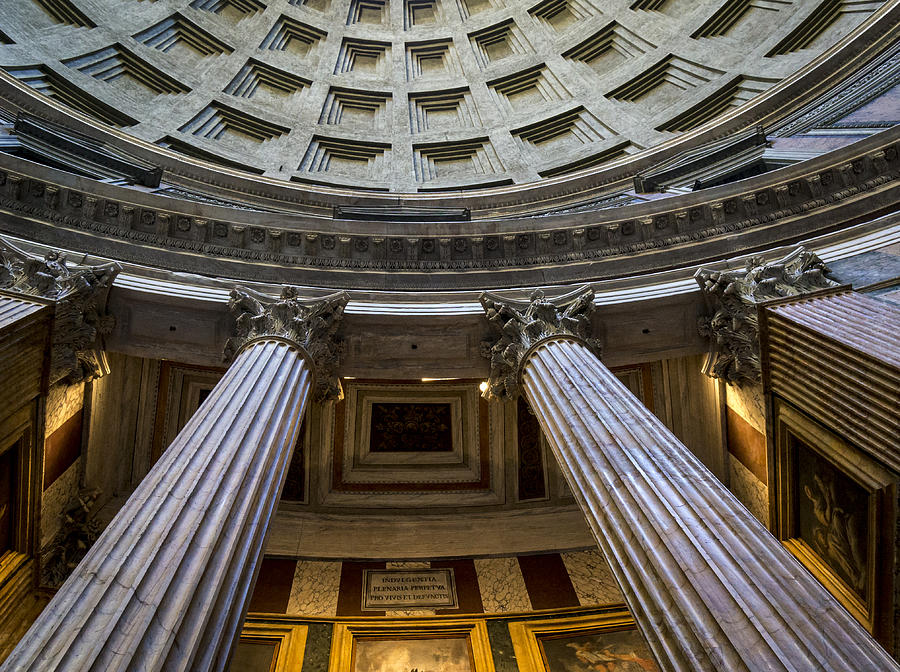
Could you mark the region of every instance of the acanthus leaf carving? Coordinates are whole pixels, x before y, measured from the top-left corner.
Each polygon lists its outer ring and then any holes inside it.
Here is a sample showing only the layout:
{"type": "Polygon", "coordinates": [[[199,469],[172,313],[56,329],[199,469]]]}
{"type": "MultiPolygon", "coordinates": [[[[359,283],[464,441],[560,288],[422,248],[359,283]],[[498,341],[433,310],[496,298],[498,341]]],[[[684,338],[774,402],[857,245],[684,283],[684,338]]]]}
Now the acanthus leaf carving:
{"type": "Polygon", "coordinates": [[[828,267],[813,251],[800,247],[781,259],[766,263],[758,258],[751,258],[744,270],[722,271],[699,268],[693,276],[700,286],[712,315],[701,317],[698,327],[701,335],[709,339],[709,352],[704,368],[704,374],[738,385],[752,385],[760,382],[761,372],[758,315],[758,304],[770,300],[797,295],[838,286],[837,282],[825,277],[828,267]]]}
{"type": "Polygon", "coordinates": [[[116,321],[106,308],[109,290],[121,267],[118,263],[109,263],[97,266],[70,265],[64,252],[50,251],[42,258],[32,256],[0,238],[0,288],[24,294],[53,300],[56,304],[53,329],[50,384],[66,379],[70,383],[86,382],[105,375],[109,369],[103,349],[103,337],[111,333],[116,321]]]}
{"type": "Polygon", "coordinates": [[[591,337],[591,319],[594,309],[594,291],[589,287],[583,287],[569,294],[553,300],[546,299],[542,291],[536,290],[527,302],[504,298],[489,292],[482,293],[480,299],[488,321],[498,338],[481,343],[482,356],[491,360],[491,372],[484,394],[486,398],[517,398],[520,393],[520,374],[531,348],[540,342],[557,337],[564,337],[580,341],[599,357],[602,349],[599,340],[591,337]]]}
{"type": "Polygon", "coordinates": [[[343,342],[336,337],[344,309],[349,299],[348,292],[339,292],[317,299],[300,299],[298,287],[284,286],[280,298],[273,298],[244,287],[234,287],[228,304],[235,321],[235,334],[225,343],[224,358],[231,361],[244,346],[253,341],[271,337],[286,340],[297,345],[314,371],[315,397],[320,400],[342,398],[343,394],[336,371],[343,354],[343,342]]]}

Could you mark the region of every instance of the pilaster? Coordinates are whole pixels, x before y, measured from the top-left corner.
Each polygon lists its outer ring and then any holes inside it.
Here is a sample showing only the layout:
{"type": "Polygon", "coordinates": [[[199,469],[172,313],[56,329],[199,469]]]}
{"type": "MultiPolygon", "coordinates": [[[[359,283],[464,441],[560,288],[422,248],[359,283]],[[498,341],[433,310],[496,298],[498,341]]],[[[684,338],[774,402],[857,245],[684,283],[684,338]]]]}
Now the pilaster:
{"type": "Polygon", "coordinates": [[[829,269],[818,256],[802,247],[798,248],[777,261],[764,262],[756,258],[751,259],[744,270],[722,271],[699,268],[694,276],[702,291],[712,315],[701,318],[698,326],[701,335],[709,339],[709,353],[703,370],[706,374],[733,384],[752,385],[761,382],[758,306],[767,301],[835,287],[839,284],[825,276],[829,269]]]}
{"type": "Polygon", "coordinates": [[[36,296],[52,300],[56,305],[52,338],[50,385],[66,378],[69,383],[86,382],[106,374],[109,369],[103,349],[103,337],[111,332],[115,324],[114,318],[106,310],[108,294],[116,275],[121,269],[120,264],[112,263],[97,266],[69,265],[65,252],[51,251],[42,259],[31,256],[0,238],[0,288],[26,296],[36,296]]]}

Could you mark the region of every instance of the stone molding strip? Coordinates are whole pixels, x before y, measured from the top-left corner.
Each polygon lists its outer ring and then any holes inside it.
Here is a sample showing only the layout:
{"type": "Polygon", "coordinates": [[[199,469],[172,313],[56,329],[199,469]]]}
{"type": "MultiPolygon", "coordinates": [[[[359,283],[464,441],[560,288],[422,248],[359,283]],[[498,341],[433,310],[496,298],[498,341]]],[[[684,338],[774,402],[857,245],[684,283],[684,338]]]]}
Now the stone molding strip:
{"type": "MultiPolygon", "coordinates": [[[[873,218],[894,207],[900,170],[900,130],[898,126],[805,163],[737,183],[639,206],[598,213],[589,225],[583,218],[561,218],[568,227],[516,230],[513,222],[481,223],[481,231],[469,235],[407,236],[405,227],[392,236],[387,226],[374,236],[363,223],[341,233],[291,229],[292,217],[270,217],[275,226],[247,223],[261,219],[258,214],[211,207],[216,214],[230,215],[232,221],[197,216],[196,205],[144,194],[139,203],[125,201],[133,190],[97,183],[10,156],[7,170],[0,172],[0,211],[10,216],[0,222],[0,230],[58,246],[91,249],[100,255],[153,266],[240,278],[348,288],[379,286],[391,289],[423,289],[546,284],[546,268],[553,267],[554,282],[571,282],[681,266],[774,244],[785,244],[865,218],[873,218]]],[[[521,223],[553,227],[556,218],[521,223]]]]}

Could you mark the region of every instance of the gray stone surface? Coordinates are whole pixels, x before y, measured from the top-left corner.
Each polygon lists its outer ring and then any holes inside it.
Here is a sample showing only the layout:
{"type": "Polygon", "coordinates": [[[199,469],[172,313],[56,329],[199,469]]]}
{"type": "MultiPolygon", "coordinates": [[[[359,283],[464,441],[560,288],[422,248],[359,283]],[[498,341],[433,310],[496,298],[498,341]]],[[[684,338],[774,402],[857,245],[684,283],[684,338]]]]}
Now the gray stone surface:
{"type": "Polygon", "coordinates": [[[729,455],[729,487],[731,491],[737,498],[753,515],[759,521],[768,528],[770,524],[769,519],[769,495],[767,486],[763,483],[733,455],[729,455]]]}
{"type": "MultiPolygon", "coordinates": [[[[704,28],[723,2],[668,3],[659,11],[633,11],[629,1],[567,2],[563,12],[552,17],[532,2],[435,4],[430,19],[397,1],[357,16],[352,2],[341,0],[316,5],[274,0],[244,12],[235,4],[212,5],[178,0],[139,4],[122,13],[114,4],[80,2],[83,18],[70,25],[58,23],[38,4],[17,0],[6,7],[1,27],[14,43],[0,46],[0,63],[15,76],[59,99],[74,100],[67,86],[99,101],[81,108],[124,126],[135,137],[238,163],[275,178],[405,191],[500,182],[528,182],[559,168],[611,153],[632,153],[670,138],[666,122],[715,99],[711,114],[723,114],[800,68],[866,17],[867,10],[841,14],[838,21],[821,24],[804,43],[789,38],[823,11],[816,2],[773,3],[768,13],[749,6],[724,30],[706,35],[704,28]],[[541,72],[527,87],[513,86],[527,70],[541,72]],[[651,83],[645,90],[630,91],[629,84],[642,76],[651,83]],[[789,44],[774,57],[766,57],[787,39],[789,44]]],[[[695,126],[711,116],[708,110],[691,121],[695,126]]],[[[47,7],[66,6],[67,0],[52,0],[47,7]]]]}
{"type": "Polygon", "coordinates": [[[308,630],[303,662],[302,672],[322,672],[328,669],[328,661],[330,653],[333,624],[329,623],[314,622],[308,624],[308,630]]]}

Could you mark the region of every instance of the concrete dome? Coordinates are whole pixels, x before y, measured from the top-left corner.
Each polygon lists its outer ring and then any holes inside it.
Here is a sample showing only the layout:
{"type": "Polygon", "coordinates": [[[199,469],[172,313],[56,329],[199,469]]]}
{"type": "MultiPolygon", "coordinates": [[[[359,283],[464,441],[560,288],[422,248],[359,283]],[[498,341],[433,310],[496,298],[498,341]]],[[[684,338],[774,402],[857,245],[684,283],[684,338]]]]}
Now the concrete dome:
{"type": "MultiPolygon", "coordinates": [[[[883,3],[837,3],[597,0],[271,0],[180,0],[132,3],[126,12],[109,2],[22,1],[6,3],[0,66],[22,82],[137,139],[187,155],[256,174],[307,185],[330,185],[358,191],[428,192],[525,184],[612,164],[711,122],[717,124],[765,91],[790,84],[792,77],[853,29],[883,3]]],[[[719,133],[747,125],[747,118],[720,128],[719,133]]]]}

